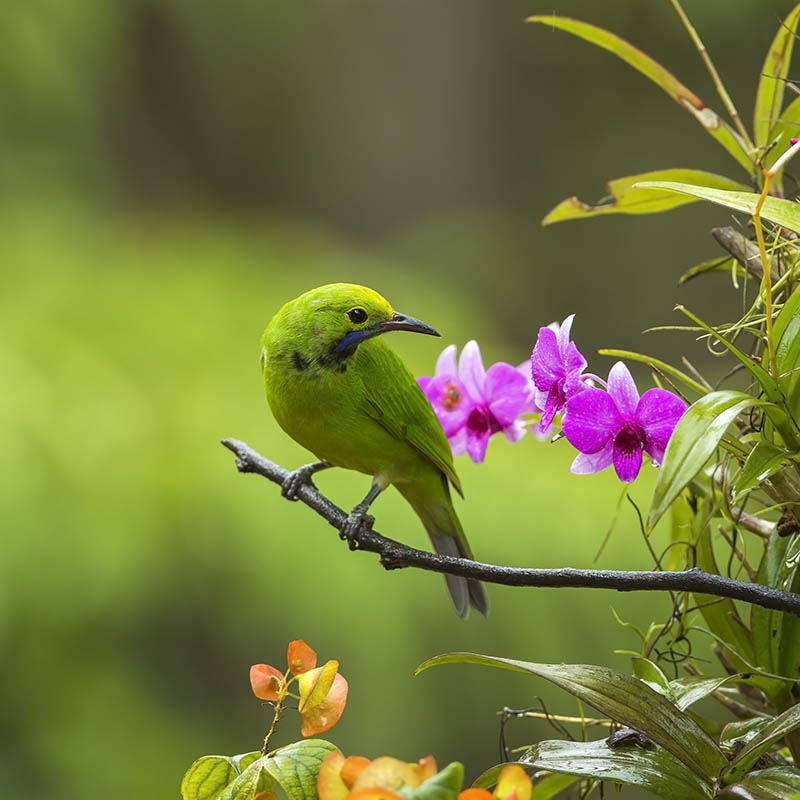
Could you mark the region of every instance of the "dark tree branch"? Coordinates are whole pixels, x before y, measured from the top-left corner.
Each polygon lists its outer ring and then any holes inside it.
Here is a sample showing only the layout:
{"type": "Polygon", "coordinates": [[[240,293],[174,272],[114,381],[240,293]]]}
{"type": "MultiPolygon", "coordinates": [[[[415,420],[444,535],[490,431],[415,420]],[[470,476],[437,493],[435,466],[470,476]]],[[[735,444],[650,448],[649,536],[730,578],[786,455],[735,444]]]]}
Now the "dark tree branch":
{"type": "MultiPolygon", "coordinates": [[[[800,616],[800,595],[757,584],[707,573],[697,568],[678,572],[656,571],[623,571],[564,568],[546,569],[504,567],[455,557],[439,555],[409,547],[372,530],[362,530],[358,540],[358,549],[379,555],[382,566],[387,569],[412,567],[478,579],[485,582],[512,586],[606,588],[621,591],[684,591],[734,599],[800,616]]],[[[237,456],[236,466],[240,472],[258,474],[281,486],[290,472],[266,459],[243,442],[229,438],[221,443],[237,456]]],[[[304,484],[297,492],[297,498],[315,511],[339,531],[349,515],[323,495],[311,484],[304,484]]]]}

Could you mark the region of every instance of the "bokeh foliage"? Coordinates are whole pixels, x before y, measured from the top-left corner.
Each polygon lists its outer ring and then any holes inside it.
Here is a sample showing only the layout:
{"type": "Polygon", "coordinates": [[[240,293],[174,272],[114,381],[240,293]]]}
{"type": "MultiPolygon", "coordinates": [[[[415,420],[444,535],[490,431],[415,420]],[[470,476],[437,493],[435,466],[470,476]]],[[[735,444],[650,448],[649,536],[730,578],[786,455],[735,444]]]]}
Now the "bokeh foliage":
{"type": "MultiPolygon", "coordinates": [[[[608,175],[662,166],[667,142],[674,162],[723,169],[725,156],[700,146],[693,126],[610,59],[521,23],[534,10],[590,17],[658,55],[685,40],[665,3],[626,0],[598,14],[589,0],[531,8],[531,4],[314,2],[199,4],[182,0],[61,3],[30,0],[0,7],[0,171],[0,388],[2,556],[0,560],[0,644],[2,659],[0,778],[4,796],[165,796],[198,752],[244,752],[260,742],[266,716],[249,695],[246,670],[301,635],[338,656],[351,684],[350,705],[336,732],[344,752],[368,752],[465,760],[471,777],[496,761],[497,711],[503,704],[534,705],[529,682],[433,672],[412,680],[411,669],[433,653],[466,649],[543,661],[609,660],[620,638],[609,605],[641,623],[668,611],[662,599],[576,592],[493,589],[491,620],[455,625],[439,577],[409,573],[384,574],[368,556],[349,554],[325,525],[254,479],[240,478],[217,439],[237,435],[290,467],[307,457],[276,428],[266,410],[257,367],[259,333],[276,306],[310,286],[336,279],[367,283],[444,332],[446,344],[479,337],[488,359],[524,360],[539,326],[577,310],[583,342],[632,348],[643,326],[668,319],[677,276],[703,249],[715,209],[683,214],[680,237],[661,220],[612,220],[585,229],[539,232],[537,220],[564,193],[599,194],[608,175]]],[[[619,491],[612,475],[581,479],[567,475],[571,453],[530,440],[514,448],[495,441],[486,465],[459,464],[468,499],[458,509],[478,556],[500,563],[588,566],[616,509],[619,491]]],[[[731,83],[746,92],[784,4],[743,3],[734,15],[718,0],[690,9],[731,83]]],[[[601,563],[631,569],[648,563],[634,515],[625,507],[601,563]]],[[[393,493],[376,506],[386,532],[420,545],[425,538],[414,516],[393,493]]],[[[364,493],[360,476],[329,474],[319,485],[345,507],[364,493]]],[[[432,370],[435,342],[394,342],[416,373],[432,370]]],[[[681,76],[696,87],[703,69],[687,46],[681,76]]],[[[643,505],[653,489],[649,473],[633,491],[643,505]]],[[[552,707],[574,711],[568,700],[542,689],[552,707]]],[[[703,300],[719,314],[719,293],[709,286],[703,300]]],[[[657,340],[660,354],[688,343],[657,340]]],[[[530,742],[547,733],[531,725],[530,742]]]]}

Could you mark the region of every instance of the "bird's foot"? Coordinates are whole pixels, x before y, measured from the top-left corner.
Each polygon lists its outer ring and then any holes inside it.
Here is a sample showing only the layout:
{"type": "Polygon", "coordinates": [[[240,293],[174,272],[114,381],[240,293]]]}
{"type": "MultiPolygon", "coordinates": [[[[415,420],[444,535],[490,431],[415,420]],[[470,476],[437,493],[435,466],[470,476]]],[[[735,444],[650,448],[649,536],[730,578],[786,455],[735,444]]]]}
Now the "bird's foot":
{"type": "Polygon", "coordinates": [[[363,533],[371,530],[374,523],[374,517],[362,510],[354,509],[348,516],[344,522],[340,530],[340,538],[347,541],[350,549],[353,550],[357,549],[360,543],[360,538],[363,533]]]}
{"type": "Polygon", "coordinates": [[[301,487],[311,483],[311,479],[314,473],[319,470],[319,466],[315,463],[302,466],[289,473],[281,485],[281,493],[283,497],[289,500],[294,501],[298,500],[298,494],[301,487]]]}

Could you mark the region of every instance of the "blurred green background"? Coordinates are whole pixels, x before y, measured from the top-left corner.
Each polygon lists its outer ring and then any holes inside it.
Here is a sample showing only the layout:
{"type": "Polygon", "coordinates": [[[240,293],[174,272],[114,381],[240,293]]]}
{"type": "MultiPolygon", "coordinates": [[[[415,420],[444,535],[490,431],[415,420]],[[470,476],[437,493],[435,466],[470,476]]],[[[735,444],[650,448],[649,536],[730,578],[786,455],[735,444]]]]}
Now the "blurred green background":
{"type": "MultiPolygon", "coordinates": [[[[277,429],[266,408],[258,370],[259,336],[282,302],[329,280],[366,283],[443,332],[444,344],[478,338],[487,360],[524,361],[540,326],[577,312],[575,335],[584,354],[603,346],[639,349],[670,359],[686,353],[703,366],[708,354],[684,334],[639,334],[649,325],[679,322],[671,306],[683,301],[716,323],[734,312],[741,300],[720,277],[677,289],[682,269],[716,253],[707,229],[728,219],[724,211],[696,206],[651,218],[620,217],[541,230],[538,219],[566,195],[598,200],[608,178],[661,167],[693,166],[736,175],[735,164],[669,98],[610,56],[558,32],[524,24],[525,15],[553,11],[611,27],[672,67],[684,81],[719,109],[703,67],[666,0],[511,1],[233,0],[225,4],[180,0],[7,0],[0,5],[0,475],[0,664],[0,781],[3,796],[177,798],[180,776],[195,756],[256,749],[268,724],[268,710],[252,697],[246,676],[252,662],[282,664],[288,640],[303,637],[325,658],[337,657],[350,684],[349,707],[329,737],[349,753],[464,760],[470,779],[498,760],[498,709],[533,706],[543,696],[552,711],[575,712],[571,699],[530,678],[454,666],[411,678],[414,666],[437,652],[466,649],[542,661],[588,661],[629,668],[612,650],[637,644],[612,618],[611,606],[640,624],[669,614],[666,598],[583,591],[491,588],[492,615],[460,623],[450,608],[441,577],[412,571],[384,573],[371,555],[350,554],[324,522],[259,478],[239,476],[219,439],[236,435],[291,468],[309,457],[277,429]]],[[[506,565],[589,566],[617,507],[620,487],[613,475],[570,476],[571,448],[527,439],[515,446],[493,440],[485,464],[458,463],[468,499],[457,507],[478,557],[506,565]]],[[[747,120],[763,55],[790,2],[689,0],[685,1],[747,120]]],[[[626,504],[600,565],[646,569],[651,563],[632,510],[626,504]]],[[[396,494],[388,492],[376,506],[379,530],[419,546],[425,542],[420,524],[396,494]]],[[[422,336],[391,340],[418,375],[431,372],[441,344],[422,336]]],[[[332,472],[318,477],[320,487],[344,507],[363,496],[366,477],[332,472]]],[[[515,722],[507,733],[516,745],[555,735],[547,726],[515,722]]],[[[646,468],[631,493],[642,507],[648,502],[654,472],[646,468]]],[[[278,731],[280,743],[298,736],[291,716],[278,731]]],[[[590,355],[592,370],[604,373],[611,364],[590,355]]]]}

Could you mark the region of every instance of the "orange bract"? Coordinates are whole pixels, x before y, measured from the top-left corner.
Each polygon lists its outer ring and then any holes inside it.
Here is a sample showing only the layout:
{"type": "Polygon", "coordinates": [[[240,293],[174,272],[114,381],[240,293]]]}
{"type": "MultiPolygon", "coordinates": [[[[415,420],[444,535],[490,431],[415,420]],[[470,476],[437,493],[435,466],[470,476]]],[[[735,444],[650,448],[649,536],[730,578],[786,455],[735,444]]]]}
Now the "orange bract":
{"type": "Polygon", "coordinates": [[[306,672],[316,667],[317,659],[317,654],[304,640],[295,640],[289,643],[287,650],[287,660],[289,671],[294,675],[306,672]]]}
{"type": "Polygon", "coordinates": [[[284,678],[283,674],[273,667],[265,664],[257,664],[250,667],[250,681],[252,690],[256,697],[268,701],[276,701],[278,698],[278,689],[280,684],[284,678]]]}

